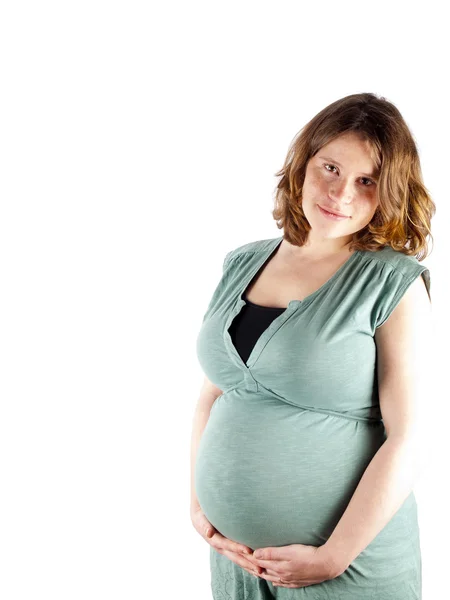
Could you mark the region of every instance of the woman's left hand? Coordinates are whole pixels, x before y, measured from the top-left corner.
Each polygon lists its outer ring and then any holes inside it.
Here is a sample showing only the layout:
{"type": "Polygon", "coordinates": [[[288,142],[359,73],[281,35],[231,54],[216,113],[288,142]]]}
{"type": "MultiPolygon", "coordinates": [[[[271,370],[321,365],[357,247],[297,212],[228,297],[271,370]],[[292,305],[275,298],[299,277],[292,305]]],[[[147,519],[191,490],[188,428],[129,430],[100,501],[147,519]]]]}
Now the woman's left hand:
{"type": "Polygon", "coordinates": [[[322,547],[299,544],[287,545],[289,546],[260,548],[256,550],[249,556],[250,560],[266,570],[257,576],[272,582],[276,586],[293,588],[304,587],[322,582],[336,577],[340,574],[322,547]]]}

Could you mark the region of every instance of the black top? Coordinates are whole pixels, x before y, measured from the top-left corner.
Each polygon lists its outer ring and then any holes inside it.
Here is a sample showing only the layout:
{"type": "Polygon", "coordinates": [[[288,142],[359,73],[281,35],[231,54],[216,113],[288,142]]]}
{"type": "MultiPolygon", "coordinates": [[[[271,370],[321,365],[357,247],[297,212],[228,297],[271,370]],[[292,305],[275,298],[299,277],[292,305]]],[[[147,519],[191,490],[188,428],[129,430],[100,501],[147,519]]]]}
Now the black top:
{"type": "Polygon", "coordinates": [[[233,320],[228,330],[232,339],[234,345],[244,363],[246,363],[256,342],[265,329],[269,326],[272,321],[286,310],[286,308],[268,307],[257,305],[244,298],[246,303],[238,314],[233,320]]]}

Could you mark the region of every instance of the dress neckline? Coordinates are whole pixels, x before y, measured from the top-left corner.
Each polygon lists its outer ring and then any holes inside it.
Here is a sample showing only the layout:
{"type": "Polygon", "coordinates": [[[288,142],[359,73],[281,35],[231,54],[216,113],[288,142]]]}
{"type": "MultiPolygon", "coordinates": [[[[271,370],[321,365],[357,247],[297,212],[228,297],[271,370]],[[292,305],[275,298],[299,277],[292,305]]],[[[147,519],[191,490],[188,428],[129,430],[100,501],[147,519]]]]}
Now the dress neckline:
{"type": "MultiPolygon", "coordinates": [[[[251,303],[254,306],[273,309],[284,310],[304,304],[308,304],[319,294],[328,288],[339,276],[362,252],[356,249],[350,256],[331,276],[327,281],[314,291],[306,296],[302,300],[294,299],[289,301],[287,307],[264,307],[251,303]]],[[[281,236],[278,238],[274,238],[267,251],[262,253],[262,259],[258,261],[255,267],[252,271],[249,277],[245,280],[237,301],[242,305],[250,302],[246,297],[247,290],[257,274],[264,268],[273,257],[277,251],[285,236],[281,236]]]]}
{"type": "Polygon", "coordinates": [[[256,253],[257,261],[250,273],[239,287],[236,300],[226,319],[223,333],[225,344],[231,357],[235,360],[236,365],[242,369],[251,377],[251,370],[266,346],[281,327],[295,314],[302,314],[317,296],[331,286],[334,281],[341,275],[343,271],[361,255],[361,251],[356,250],[338,270],[319,288],[302,300],[292,299],[285,308],[265,307],[272,310],[276,308],[278,313],[261,335],[256,342],[246,362],[243,361],[233,343],[229,330],[230,325],[247,303],[245,299],[246,291],[254,277],[276,252],[284,237],[271,239],[266,250],[256,253]]]}
{"type": "Polygon", "coordinates": [[[246,304],[257,309],[271,310],[274,311],[283,311],[287,309],[283,307],[273,307],[265,306],[253,303],[244,296],[244,301],[245,299],[246,304]]]}

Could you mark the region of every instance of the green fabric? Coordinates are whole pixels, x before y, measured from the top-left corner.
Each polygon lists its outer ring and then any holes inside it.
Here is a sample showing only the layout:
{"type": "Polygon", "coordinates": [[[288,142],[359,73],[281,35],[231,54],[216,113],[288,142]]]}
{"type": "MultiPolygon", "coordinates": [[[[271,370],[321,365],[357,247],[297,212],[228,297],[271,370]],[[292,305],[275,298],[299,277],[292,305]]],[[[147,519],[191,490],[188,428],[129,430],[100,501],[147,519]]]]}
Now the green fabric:
{"type": "MultiPolygon", "coordinates": [[[[417,259],[386,247],[377,252],[356,251],[324,285],[301,301],[293,300],[259,337],[245,365],[231,341],[228,328],[245,303],[243,296],[250,283],[275,252],[283,237],[248,243],[229,252],[225,257],[222,276],[208,305],[197,339],[197,355],[205,375],[223,391],[214,404],[198,448],[195,470],[195,486],[198,499],[207,518],[224,536],[254,548],[295,544],[321,545],[326,542],[347,506],[367,466],[386,438],[379,405],[376,366],[375,329],[386,321],[414,280],[422,274],[430,294],[430,272],[417,259]]],[[[277,598],[342,599],[412,600],[421,597],[421,559],[416,500],[413,491],[386,526],[340,577],[318,585],[294,589],[276,588],[277,598]]],[[[214,598],[249,599],[261,597],[239,593],[219,595],[231,570],[236,572],[227,558],[211,550],[214,598]]],[[[254,595],[261,587],[269,591],[267,583],[248,575],[247,587],[255,582],[254,595]]]]}

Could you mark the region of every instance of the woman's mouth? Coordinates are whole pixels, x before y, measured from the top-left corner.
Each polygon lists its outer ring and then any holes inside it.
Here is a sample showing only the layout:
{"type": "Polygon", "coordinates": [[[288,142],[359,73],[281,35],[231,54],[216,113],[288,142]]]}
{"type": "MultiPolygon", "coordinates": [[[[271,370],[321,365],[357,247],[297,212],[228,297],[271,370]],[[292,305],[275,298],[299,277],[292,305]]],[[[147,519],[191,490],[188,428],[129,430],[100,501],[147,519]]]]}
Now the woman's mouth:
{"type": "Polygon", "coordinates": [[[325,217],[335,221],[338,221],[343,220],[349,218],[348,216],[340,216],[332,213],[324,209],[319,205],[316,206],[318,206],[320,211],[325,217]]]}

